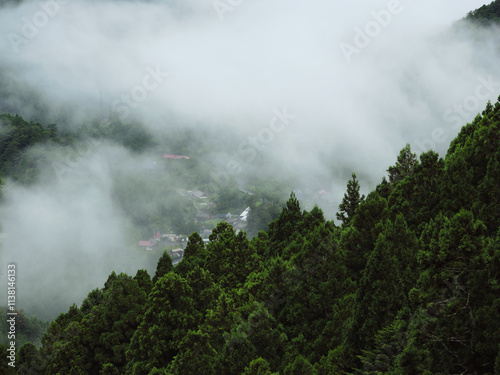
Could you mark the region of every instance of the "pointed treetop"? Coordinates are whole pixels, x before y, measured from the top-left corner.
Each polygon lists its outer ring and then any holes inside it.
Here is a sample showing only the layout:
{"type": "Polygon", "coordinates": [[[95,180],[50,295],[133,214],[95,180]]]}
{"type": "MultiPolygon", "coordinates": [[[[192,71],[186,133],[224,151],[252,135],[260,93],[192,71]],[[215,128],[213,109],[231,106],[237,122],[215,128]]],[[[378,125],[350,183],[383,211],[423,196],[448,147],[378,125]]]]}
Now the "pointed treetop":
{"type": "Polygon", "coordinates": [[[354,216],[356,210],[365,197],[364,195],[360,196],[359,192],[360,186],[356,178],[356,174],[352,172],[352,179],[348,181],[347,187],[347,191],[345,194],[341,204],[339,206],[339,213],[336,214],[338,220],[342,221],[343,225],[347,225],[351,221],[354,216]]]}
{"type": "Polygon", "coordinates": [[[405,147],[401,150],[398,156],[397,161],[395,165],[388,168],[387,171],[389,174],[389,180],[391,184],[396,183],[402,180],[407,176],[412,174],[415,166],[418,164],[417,154],[411,152],[411,146],[407,143],[405,147]]]}
{"type": "Polygon", "coordinates": [[[157,284],[155,283],[163,276],[173,270],[173,267],[171,258],[167,252],[168,251],[164,251],[162,257],[158,260],[157,267],[155,274],[152,280],[153,284],[157,284]]]}

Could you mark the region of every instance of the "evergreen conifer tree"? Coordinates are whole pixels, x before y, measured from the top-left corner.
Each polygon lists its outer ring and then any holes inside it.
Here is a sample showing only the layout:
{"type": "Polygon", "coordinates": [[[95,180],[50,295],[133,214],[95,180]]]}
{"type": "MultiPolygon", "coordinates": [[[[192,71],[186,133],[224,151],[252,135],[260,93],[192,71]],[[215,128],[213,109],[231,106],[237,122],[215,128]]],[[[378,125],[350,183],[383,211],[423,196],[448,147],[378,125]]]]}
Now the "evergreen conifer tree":
{"type": "Polygon", "coordinates": [[[341,204],[339,206],[339,213],[337,213],[337,219],[343,222],[343,225],[348,225],[354,216],[356,210],[365,197],[363,194],[361,197],[359,192],[360,188],[359,184],[356,178],[356,174],[352,172],[352,179],[348,181],[346,194],[345,194],[341,204]]]}
{"type": "Polygon", "coordinates": [[[392,185],[404,179],[408,175],[412,174],[414,168],[418,163],[417,155],[411,152],[411,148],[409,144],[406,145],[400,152],[398,156],[397,161],[395,165],[388,168],[387,171],[389,174],[389,181],[392,185]]]}
{"type": "Polygon", "coordinates": [[[156,272],[152,280],[153,284],[156,284],[157,280],[161,277],[173,270],[173,267],[171,259],[167,252],[165,251],[162,256],[159,260],[157,266],[156,272]]]}

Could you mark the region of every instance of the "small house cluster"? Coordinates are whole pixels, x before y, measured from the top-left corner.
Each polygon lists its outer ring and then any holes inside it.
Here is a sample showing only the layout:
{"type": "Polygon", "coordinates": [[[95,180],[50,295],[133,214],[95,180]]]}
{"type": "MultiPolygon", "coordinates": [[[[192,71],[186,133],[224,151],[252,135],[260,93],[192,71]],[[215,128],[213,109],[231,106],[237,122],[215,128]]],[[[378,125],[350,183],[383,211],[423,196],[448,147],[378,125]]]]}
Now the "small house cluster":
{"type": "MultiPolygon", "coordinates": [[[[231,213],[222,213],[211,215],[207,213],[199,210],[194,220],[198,223],[203,227],[206,222],[215,220],[219,221],[223,221],[231,225],[232,225],[233,229],[237,231],[244,230],[247,225],[248,216],[250,211],[250,207],[247,207],[244,211],[239,214],[231,213]]],[[[202,238],[207,238],[211,234],[211,230],[205,229],[201,231],[202,238]]]]}
{"type": "Polygon", "coordinates": [[[174,259],[183,257],[184,248],[186,247],[188,238],[187,236],[175,234],[161,234],[160,232],[156,232],[152,238],[148,240],[139,241],[139,247],[147,251],[159,250],[163,250],[166,245],[170,247],[175,246],[176,248],[168,251],[171,257],[174,259]]]}
{"type": "Polygon", "coordinates": [[[178,160],[185,159],[189,159],[189,157],[188,156],[180,155],[164,154],[163,157],[165,159],[178,160]]]}

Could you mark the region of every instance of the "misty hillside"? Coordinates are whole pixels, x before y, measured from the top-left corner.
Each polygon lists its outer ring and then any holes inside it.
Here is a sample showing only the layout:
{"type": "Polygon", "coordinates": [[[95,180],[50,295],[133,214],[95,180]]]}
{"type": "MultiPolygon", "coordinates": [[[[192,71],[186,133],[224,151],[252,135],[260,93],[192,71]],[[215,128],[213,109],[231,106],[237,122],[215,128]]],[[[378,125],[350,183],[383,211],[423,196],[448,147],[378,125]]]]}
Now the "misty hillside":
{"type": "Polygon", "coordinates": [[[365,197],[359,194],[360,187],[355,175],[349,182],[338,216],[341,225],[326,220],[321,209],[303,210],[293,192],[277,219],[250,241],[226,223],[219,223],[206,244],[197,233],[191,234],[182,262],[174,268],[169,254],[162,256],[152,277],[143,269],[134,276],[112,273],[102,288],[92,290],[79,306],[74,305],[51,324],[39,350],[30,343],[20,349],[19,373],[72,374],[336,374],[342,373],[385,374],[419,373],[424,374],[500,374],[500,294],[499,290],[500,244],[500,96],[494,106],[489,102],[484,111],[463,128],[451,144],[444,160],[432,150],[417,157],[408,146],[402,149],[395,164],[387,169],[390,176],[365,197]]]}
{"type": "Polygon", "coordinates": [[[230,1],[50,0],[0,0],[0,282],[0,313],[8,317],[0,323],[0,348],[9,355],[0,365],[0,374],[440,374],[500,374],[499,286],[500,250],[500,43],[500,1],[401,1],[363,0],[355,4],[323,1],[283,3],[275,0],[230,1]]]}
{"type": "Polygon", "coordinates": [[[486,24],[490,24],[494,23],[498,24],[500,21],[500,1],[496,0],[491,3],[487,5],[483,5],[483,6],[475,10],[470,12],[465,19],[473,22],[485,25],[486,24]]]}

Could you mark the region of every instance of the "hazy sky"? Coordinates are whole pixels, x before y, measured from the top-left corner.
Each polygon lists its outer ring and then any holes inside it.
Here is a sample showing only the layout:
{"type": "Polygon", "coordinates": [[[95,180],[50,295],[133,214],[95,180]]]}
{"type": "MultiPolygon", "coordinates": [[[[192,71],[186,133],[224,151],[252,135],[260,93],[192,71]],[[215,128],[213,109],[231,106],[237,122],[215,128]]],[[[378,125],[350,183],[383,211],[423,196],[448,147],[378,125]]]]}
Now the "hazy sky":
{"type": "MultiPolygon", "coordinates": [[[[85,118],[101,116],[101,92],[104,116],[118,115],[125,121],[138,117],[155,134],[167,134],[176,128],[166,119],[175,119],[176,126],[204,126],[214,130],[214,138],[230,132],[238,141],[220,152],[227,158],[235,155],[250,170],[252,148],[258,152],[265,146],[271,158],[270,168],[295,170],[305,182],[334,168],[347,168],[361,174],[365,192],[373,188],[407,142],[419,153],[433,147],[443,155],[459,128],[483,109],[488,99],[495,100],[500,93],[500,77],[498,72],[498,31],[485,32],[490,36],[473,42],[464,36],[450,33],[451,24],[488,1],[359,1],[351,3],[327,0],[305,1],[250,0],[134,2],[44,1],[0,9],[0,68],[23,85],[28,85],[44,95],[49,112],[71,107],[73,120],[58,127],[81,125],[85,118]]],[[[36,293],[68,303],[79,302],[93,287],[100,287],[113,268],[113,257],[120,253],[128,222],[110,202],[112,183],[107,170],[117,158],[131,158],[125,151],[105,144],[94,147],[79,163],[73,177],[64,184],[57,180],[29,189],[11,189],[0,220],[9,237],[4,242],[1,262],[19,261],[19,288],[35,288],[34,279],[45,280],[36,285],[36,293]],[[81,265],[82,275],[91,270],[82,282],[71,279],[72,271],[81,265]],[[70,279],[71,290],[62,293],[58,286],[70,279]]],[[[347,181],[328,180],[323,183],[340,201],[347,181]]],[[[19,113],[35,121],[37,114],[30,111],[30,103],[17,102],[19,113]]],[[[228,166],[221,162],[219,168],[226,171],[228,166]]],[[[122,269],[134,269],[132,263],[122,269]]]]}

